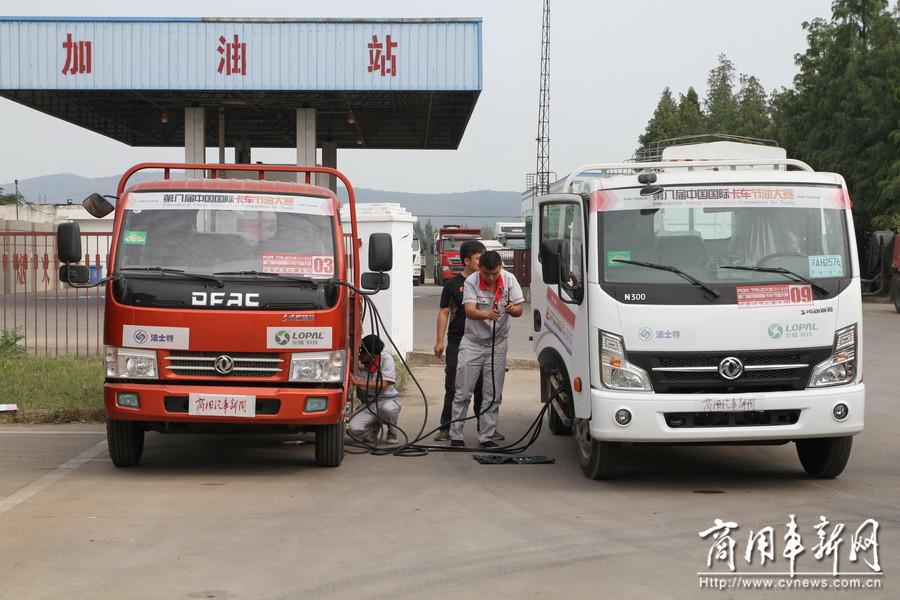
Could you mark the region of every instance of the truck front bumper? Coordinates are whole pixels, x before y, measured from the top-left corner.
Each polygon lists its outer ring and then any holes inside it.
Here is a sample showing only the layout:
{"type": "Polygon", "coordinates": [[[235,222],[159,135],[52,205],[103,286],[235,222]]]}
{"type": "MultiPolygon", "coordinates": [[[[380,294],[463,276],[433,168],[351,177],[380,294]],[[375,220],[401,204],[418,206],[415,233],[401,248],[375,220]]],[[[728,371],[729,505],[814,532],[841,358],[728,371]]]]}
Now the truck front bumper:
{"type": "MultiPolygon", "coordinates": [[[[104,410],[109,419],[162,422],[225,423],[267,425],[321,425],[338,423],[343,417],[345,392],[340,388],[256,387],[192,386],[160,383],[146,384],[107,382],[104,386],[104,410]],[[251,417],[189,415],[188,400],[190,393],[213,394],[227,396],[253,396],[255,400],[255,415],[251,417]],[[121,394],[136,394],[139,404],[137,408],[122,406],[119,400],[121,394]],[[307,411],[307,398],[325,399],[325,410],[307,411]]],[[[321,407],[322,400],[313,403],[321,407]]]]}
{"type": "Polygon", "coordinates": [[[849,386],[758,394],[715,394],[701,395],[634,393],[591,389],[592,416],[589,429],[593,438],[601,440],[658,443],[701,443],[758,441],[847,436],[862,432],[864,423],[865,390],[863,384],[849,386]],[[757,410],[708,410],[710,406],[740,406],[742,398],[745,403],[751,396],[757,410]],[[628,411],[631,420],[623,426],[617,422],[616,414],[623,410],[628,411]],[[846,407],[846,417],[838,420],[834,410],[840,403],[846,407]]]}

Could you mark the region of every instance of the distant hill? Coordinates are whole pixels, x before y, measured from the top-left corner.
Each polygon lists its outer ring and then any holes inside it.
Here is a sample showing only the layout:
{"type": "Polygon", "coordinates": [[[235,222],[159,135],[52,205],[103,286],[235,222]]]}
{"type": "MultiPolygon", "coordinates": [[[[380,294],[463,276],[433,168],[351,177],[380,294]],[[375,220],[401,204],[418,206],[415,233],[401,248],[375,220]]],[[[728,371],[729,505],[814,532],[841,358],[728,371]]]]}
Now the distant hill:
{"type": "MultiPolygon", "coordinates": [[[[459,193],[419,194],[355,188],[358,203],[398,203],[418,218],[422,225],[429,218],[434,226],[450,223],[481,227],[490,226],[499,221],[519,220],[520,211],[520,192],[487,190],[459,193]]],[[[28,202],[43,204],[65,204],[69,200],[78,204],[91,193],[114,194],[121,175],[97,178],[87,178],[72,174],[57,174],[19,180],[19,190],[28,202]]],[[[135,175],[135,181],[147,180],[159,176],[153,173],[135,175]]],[[[0,184],[4,193],[12,193],[15,188],[14,183],[0,184]]],[[[338,194],[344,201],[347,195],[342,189],[338,194]]]]}

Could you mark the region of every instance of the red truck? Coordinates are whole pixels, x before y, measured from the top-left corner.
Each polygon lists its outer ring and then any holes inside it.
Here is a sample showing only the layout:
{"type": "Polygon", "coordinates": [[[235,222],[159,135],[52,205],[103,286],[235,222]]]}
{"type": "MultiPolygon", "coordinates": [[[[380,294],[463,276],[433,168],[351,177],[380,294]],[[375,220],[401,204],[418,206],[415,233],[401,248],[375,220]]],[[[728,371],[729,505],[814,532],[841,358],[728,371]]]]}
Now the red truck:
{"type": "Polygon", "coordinates": [[[481,238],[481,230],[477,228],[463,228],[456,225],[445,225],[439,229],[434,241],[434,276],[436,284],[441,285],[456,274],[461,273],[464,269],[459,257],[459,248],[464,241],[481,238]]]}
{"type": "MultiPolygon", "coordinates": [[[[105,285],[105,368],[104,401],[110,457],[117,467],[135,466],[141,459],[146,432],[315,432],[315,460],[320,466],[337,467],[343,459],[345,409],[350,397],[348,374],[354,366],[360,337],[362,288],[378,291],[388,286],[391,263],[391,236],[373,233],[369,242],[369,268],[380,273],[360,274],[354,192],[342,173],[323,167],[146,163],[130,168],[119,181],[115,207],[95,193],[83,203],[93,217],[115,212],[109,274],[95,285],[105,285]],[[340,179],[348,190],[351,228],[348,236],[342,229],[338,199],[331,190],[310,184],[313,173],[328,173],[340,179]],[[163,178],[126,187],[132,174],[147,169],[163,170],[163,178]],[[280,173],[305,173],[306,184],[266,180],[280,173]],[[208,174],[208,178],[173,179],[169,173],[182,170],[208,174]],[[233,178],[216,178],[223,169],[233,178]]],[[[89,287],[89,268],[81,264],[80,232],[76,223],[61,223],[58,228],[59,280],[81,287],[89,287]]]]}

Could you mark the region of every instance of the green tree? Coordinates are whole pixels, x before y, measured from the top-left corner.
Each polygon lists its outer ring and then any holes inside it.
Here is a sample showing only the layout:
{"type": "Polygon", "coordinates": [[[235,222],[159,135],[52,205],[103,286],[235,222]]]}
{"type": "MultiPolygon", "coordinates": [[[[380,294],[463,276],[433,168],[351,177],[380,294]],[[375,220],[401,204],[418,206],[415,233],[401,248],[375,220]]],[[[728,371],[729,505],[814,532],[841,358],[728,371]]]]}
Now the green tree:
{"type": "Polygon", "coordinates": [[[652,117],[648,123],[644,134],[639,137],[639,143],[642,148],[646,148],[653,142],[671,138],[681,135],[678,116],[678,111],[670,90],[667,86],[663,92],[652,117]]]}
{"type": "Polygon", "coordinates": [[[719,54],[718,59],[719,65],[710,71],[707,81],[707,95],[705,101],[705,125],[708,133],[730,133],[734,131],[737,120],[738,110],[738,99],[733,89],[736,72],[735,65],[723,54],[719,54]]]}
{"type": "Polygon", "coordinates": [[[847,181],[861,228],[878,224],[880,216],[888,219],[900,209],[900,113],[900,4],[889,10],[887,0],[836,0],[832,5],[832,20],[817,19],[802,25],[807,32],[808,50],[795,58],[801,72],[794,78],[794,89],[781,91],[774,99],[773,111],[778,139],[791,155],[809,163],[816,169],[841,173],[847,181]]]}
{"type": "Polygon", "coordinates": [[[695,135],[706,133],[704,119],[701,108],[698,94],[693,87],[690,87],[686,95],[681,95],[678,108],[678,119],[679,123],[678,132],[678,136],[695,135]]]}
{"type": "Polygon", "coordinates": [[[737,95],[737,110],[733,127],[727,133],[748,137],[771,139],[773,135],[772,123],[769,112],[768,98],[764,89],[756,77],[741,74],[740,79],[741,88],[737,95]]]}
{"type": "Polygon", "coordinates": [[[2,193],[4,188],[0,188],[0,205],[4,205],[20,203],[25,203],[24,196],[20,193],[2,193]]]}

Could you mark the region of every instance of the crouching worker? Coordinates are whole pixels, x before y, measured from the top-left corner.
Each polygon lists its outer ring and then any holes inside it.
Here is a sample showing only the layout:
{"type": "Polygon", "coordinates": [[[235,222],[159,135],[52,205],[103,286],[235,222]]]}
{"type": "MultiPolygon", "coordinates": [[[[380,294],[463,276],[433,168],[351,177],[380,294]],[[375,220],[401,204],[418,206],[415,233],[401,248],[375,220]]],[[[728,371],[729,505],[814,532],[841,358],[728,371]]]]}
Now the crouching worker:
{"type": "Polygon", "coordinates": [[[347,426],[348,432],[352,438],[368,443],[377,442],[381,424],[387,424],[387,433],[386,442],[390,444],[397,443],[397,423],[401,407],[397,399],[399,392],[395,389],[396,373],[393,357],[384,350],[384,344],[377,335],[371,334],[362,339],[359,355],[360,369],[357,373],[350,376],[351,383],[357,387],[357,396],[361,402],[361,406],[355,410],[347,426]]]}

